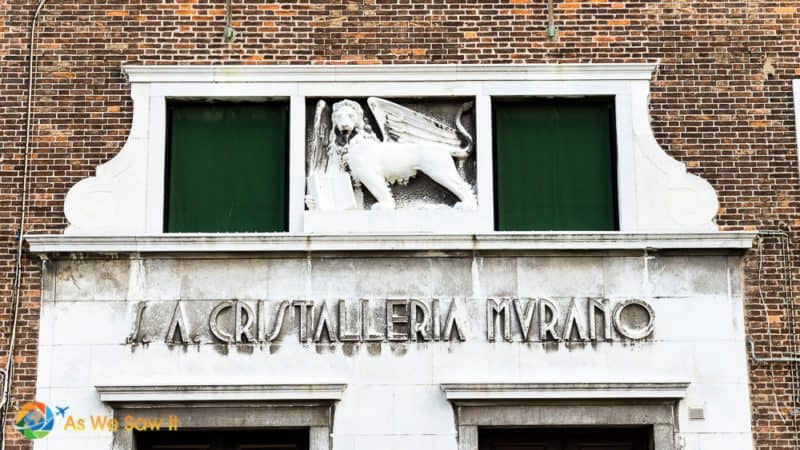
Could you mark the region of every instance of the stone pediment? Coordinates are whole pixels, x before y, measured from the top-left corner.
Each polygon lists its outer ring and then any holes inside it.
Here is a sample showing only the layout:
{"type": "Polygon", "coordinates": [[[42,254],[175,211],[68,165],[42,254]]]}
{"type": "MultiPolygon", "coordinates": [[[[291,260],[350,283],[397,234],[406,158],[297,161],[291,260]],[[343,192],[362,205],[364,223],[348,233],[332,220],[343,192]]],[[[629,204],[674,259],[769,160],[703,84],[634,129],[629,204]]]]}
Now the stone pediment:
{"type": "MultiPolygon", "coordinates": [[[[167,99],[207,98],[222,99],[288,99],[290,105],[289,156],[289,231],[297,233],[406,232],[452,233],[485,233],[494,231],[491,104],[492,98],[543,96],[613,96],[616,110],[617,188],[620,232],[709,232],[718,230],[714,220],[718,207],[716,193],[706,181],[687,172],[684,165],[667,155],[656,142],[649,124],[648,101],[650,79],[654,64],[570,64],[566,65],[384,66],[359,67],[345,66],[282,67],[278,66],[124,66],[130,81],[134,110],[130,136],[120,152],[111,160],[97,167],[96,175],[79,182],[68,192],[63,209],[70,224],[64,233],[76,235],[152,235],[163,234],[167,99]],[[383,199],[377,208],[359,204],[357,194],[351,198],[351,175],[315,173],[310,143],[316,138],[307,118],[315,116],[309,102],[334,96],[341,99],[364,98],[373,117],[382,116],[381,127],[399,116],[401,122],[423,124],[411,131],[446,130],[425,139],[454,149],[435,167],[420,168],[420,172],[447,180],[438,183],[458,201],[446,208],[408,207],[408,202],[396,202],[396,194],[381,192],[380,183],[357,183],[383,199]],[[442,101],[449,113],[469,114],[470,129],[458,130],[459,118],[437,125],[430,121],[432,115],[401,104],[403,97],[442,101]],[[466,154],[457,153],[469,141],[475,142],[466,154]],[[337,208],[314,207],[339,202],[337,208]],[[465,101],[472,103],[468,111],[461,106],[465,101]]],[[[420,162],[409,159],[400,171],[379,174],[385,181],[401,183],[413,178],[409,166],[420,167],[420,162]]],[[[385,137],[363,148],[370,151],[389,142],[385,137]]],[[[383,132],[397,136],[398,127],[383,132]]],[[[358,174],[369,179],[370,173],[363,171],[358,174]]]]}

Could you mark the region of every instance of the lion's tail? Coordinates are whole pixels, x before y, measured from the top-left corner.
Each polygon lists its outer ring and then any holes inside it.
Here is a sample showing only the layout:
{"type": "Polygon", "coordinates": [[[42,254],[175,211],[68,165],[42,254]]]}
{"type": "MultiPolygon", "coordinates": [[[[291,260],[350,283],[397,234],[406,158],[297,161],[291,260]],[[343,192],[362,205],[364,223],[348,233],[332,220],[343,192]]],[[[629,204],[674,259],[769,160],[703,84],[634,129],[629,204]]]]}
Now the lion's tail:
{"type": "Polygon", "coordinates": [[[451,155],[456,158],[467,158],[472,149],[474,142],[472,137],[464,127],[461,121],[461,116],[466,112],[472,109],[473,105],[472,101],[463,104],[456,113],[455,121],[456,127],[459,132],[463,137],[465,141],[465,145],[452,151],[451,150],[451,155]]]}

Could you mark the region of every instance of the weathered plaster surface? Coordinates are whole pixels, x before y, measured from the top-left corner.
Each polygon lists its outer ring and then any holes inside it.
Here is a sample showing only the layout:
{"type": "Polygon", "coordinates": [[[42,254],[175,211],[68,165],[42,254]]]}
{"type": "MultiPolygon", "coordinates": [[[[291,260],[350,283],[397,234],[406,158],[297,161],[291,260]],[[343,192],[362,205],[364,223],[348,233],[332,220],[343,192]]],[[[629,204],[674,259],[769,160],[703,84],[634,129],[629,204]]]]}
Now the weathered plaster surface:
{"type": "MultiPolygon", "coordinates": [[[[550,383],[689,382],[687,396],[678,403],[678,442],[686,442],[685,450],[751,449],[747,368],[745,355],[740,257],[715,254],[572,253],[547,255],[533,252],[511,256],[468,256],[443,252],[435,256],[359,253],[325,256],[187,256],[176,258],[158,255],[120,259],[52,260],[45,266],[37,399],[50,404],[69,404],[74,415],[112,414],[111,408],[101,403],[95,385],[112,385],[342,383],[348,385],[334,414],[333,449],[340,450],[384,448],[457,449],[454,411],[439,386],[443,383],[550,383]],[[284,333],[290,337],[271,344],[232,346],[209,344],[167,346],[162,332],[178,299],[188,315],[199,314],[200,306],[232,298],[245,301],[307,298],[332,302],[365,296],[462,297],[469,307],[467,317],[475,333],[462,342],[355,344],[299,344],[292,326],[284,333]],[[491,295],[550,298],[566,302],[571,297],[641,298],[652,304],[657,317],[653,337],[639,342],[556,343],[485,341],[485,298],[491,295]],[[136,302],[149,301],[154,315],[146,317],[145,324],[159,323],[162,331],[144,328],[154,336],[148,345],[126,346],[136,302]],[[705,420],[688,420],[688,408],[704,408],[705,420]]],[[[37,449],[81,447],[86,450],[110,448],[112,434],[96,432],[71,433],[56,429],[37,449]]]]}

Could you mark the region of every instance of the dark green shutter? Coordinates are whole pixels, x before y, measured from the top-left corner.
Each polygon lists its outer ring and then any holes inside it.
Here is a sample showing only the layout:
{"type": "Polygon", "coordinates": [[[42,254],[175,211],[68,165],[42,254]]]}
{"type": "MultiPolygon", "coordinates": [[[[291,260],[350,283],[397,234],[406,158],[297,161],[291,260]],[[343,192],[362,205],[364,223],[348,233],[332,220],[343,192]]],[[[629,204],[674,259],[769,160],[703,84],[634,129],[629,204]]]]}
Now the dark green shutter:
{"type": "Polygon", "coordinates": [[[177,103],[168,105],[169,122],[165,228],[167,232],[267,232],[287,230],[287,151],[288,104],[270,103],[177,103]]]}
{"type": "Polygon", "coordinates": [[[495,146],[496,226],[498,230],[554,230],[599,231],[617,229],[615,166],[615,154],[613,138],[613,112],[610,100],[581,100],[559,99],[518,102],[496,102],[494,106],[495,146]]]}

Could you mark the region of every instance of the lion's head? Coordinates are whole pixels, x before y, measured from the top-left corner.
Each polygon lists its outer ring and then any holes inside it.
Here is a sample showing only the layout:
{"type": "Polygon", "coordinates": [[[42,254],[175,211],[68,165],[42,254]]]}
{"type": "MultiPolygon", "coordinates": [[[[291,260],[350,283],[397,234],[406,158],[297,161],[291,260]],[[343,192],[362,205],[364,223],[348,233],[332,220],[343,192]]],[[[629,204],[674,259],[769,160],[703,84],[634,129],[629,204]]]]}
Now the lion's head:
{"type": "Polygon", "coordinates": [[[332,112],[332,126],[338,132],[344,135],[349,135],[355,132],[359,132],[365,128],[365,117],[363,109],[359,103],[346,99],[335,103],[332,112]]]}

